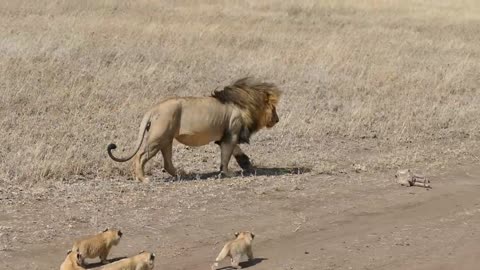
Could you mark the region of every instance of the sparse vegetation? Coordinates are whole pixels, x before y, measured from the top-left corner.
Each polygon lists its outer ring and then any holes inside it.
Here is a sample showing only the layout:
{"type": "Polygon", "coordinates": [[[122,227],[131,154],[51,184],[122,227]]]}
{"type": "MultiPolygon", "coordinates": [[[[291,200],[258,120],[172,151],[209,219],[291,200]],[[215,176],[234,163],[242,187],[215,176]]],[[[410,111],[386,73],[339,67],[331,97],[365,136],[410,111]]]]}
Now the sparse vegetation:
{"type": "MultiPolygon", "coordinates": [[[[279,111],[282,121],[276,129],[256,135],[249,150],[257,162],[280,166],[290,160],[270,160],[268,152],[283,153],[313,168],[326,160],[356,162],[355,155],[349,157],[361,140],[369,140],[376,157],[362,161],[377,170],[389,165],[395,166],[414,161],[442,162],[457,156],[469,156],[475,149],[471,146],[479,140],[480,96],[479,90],[480,74],[480,6],[473,1],[390,2],[386,1],[275,1],[249,2],[133,1],[5,1],[1,4],[0,45],[2,135],[0,140],[2,160],[0,167],[1,177],[9,182],[67,178],[75,174],[104,177],[118,177],[129,172],[124,164],[116,164],[107,158],[105,145],[114,140],[129,150],[134,140],[142,113],[161,98],[170,95],[207,95],[217,87],[221,87],[244,75],[253,75],[278,84],[285,92],[279,111]],[[408,151],[410,158],[402,158],[408,151]]],[[[178,146],[175,162],[190,170],[205,156],[219,150],[214,146],[199,150],[186,151],[183,146],[178,146]]],[[[217,169],[218,159],[211,159],[202,170],[217,169]]]]}

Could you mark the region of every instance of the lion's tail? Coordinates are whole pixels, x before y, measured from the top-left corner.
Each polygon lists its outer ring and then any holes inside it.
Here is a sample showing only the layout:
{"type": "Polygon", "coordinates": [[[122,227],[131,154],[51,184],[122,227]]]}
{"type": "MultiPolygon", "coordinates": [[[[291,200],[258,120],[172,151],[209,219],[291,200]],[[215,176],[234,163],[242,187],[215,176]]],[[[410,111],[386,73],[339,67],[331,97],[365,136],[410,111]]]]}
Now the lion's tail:
{"type": "Polygon", "coordinates": [[[140,148],[144,138],[145,134],[149,129],[151,124],[150,117],[151,113],[149,112],[143,117],[139,130],[138,138],[136,143],[137,147],[134,153],[128,157],[124,158],[118,158],[114,156],[113,157],[112,150],[113,150],[117,148],[117,146],[113,143],[109,144],[107,147],[108,154],[112,160],[119,162],[125,162],[129,160],[137,153],[140,148]]]}
{"type": "Polygon", "coordinates": [[[225,246],[218,255],[215,261],[211,267],[212,270],[215,270],[218,266],[219,262],[221,261],[227,256],[229,251],[227,247],[225,246]]]}

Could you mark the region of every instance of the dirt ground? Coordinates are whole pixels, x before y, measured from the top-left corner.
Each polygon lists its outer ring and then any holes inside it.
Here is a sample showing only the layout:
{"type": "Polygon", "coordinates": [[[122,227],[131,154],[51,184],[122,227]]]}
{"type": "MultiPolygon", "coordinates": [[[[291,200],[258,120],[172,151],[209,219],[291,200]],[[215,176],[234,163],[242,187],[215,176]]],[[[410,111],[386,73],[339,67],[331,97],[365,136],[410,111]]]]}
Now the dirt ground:
{"type": "MultiPolygon", "coordinates": [[[[254,242],[255,262],[242,266],[253,269],[476,269],[480,235],[480,230],[477,225],[480,220],[480,165],[476,164],[462,165],[430,175],[433,188],[402,187],[394,183],[391,174],[348,173],[341,175],[320,175],[303,170],[262,169],[256,175],[223,179],[210,178],[190,181],[166,182],[158,180],[144,186],[132,181],[103,180],[86,182],[81,180],[57,184],[38,190],[35,199],[21,205],[15,204],[14,198],[22,198],[22,190],[1,193],[2,209],[0,220],[2,225],[0,258],[4,269],[51,269],[59,267],[74,238],[99,231],[108,226],[120,228],[125,234],[118,247],[113,248],[110,259],[132,255],[143,249],[157,253],[156,269],[207,269],[225,242],[238,230],[252,230],[256,235],[254,242]],[[65,198],[54,196],[56,200],[48,200],[51,193],[65,193],[65,198]],[[91,194],[98,194],[93,200],[91,194]]],[[[100,268],[97,260],[87,260],[92,268],[100,268]]],[[[229,266],[226,259],[220,266],[229,266]]]]}

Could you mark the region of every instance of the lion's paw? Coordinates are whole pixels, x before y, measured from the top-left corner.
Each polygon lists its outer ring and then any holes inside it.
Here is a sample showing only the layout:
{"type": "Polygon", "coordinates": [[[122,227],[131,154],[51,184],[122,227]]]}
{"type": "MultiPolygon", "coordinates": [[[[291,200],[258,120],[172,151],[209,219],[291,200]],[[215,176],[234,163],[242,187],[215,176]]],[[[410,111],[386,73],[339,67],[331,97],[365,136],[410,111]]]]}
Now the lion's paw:
{"type": "Polygon", "coordinates": [[[232,177],[236,175],[235,174],[233,171],[221,171],[218,176],[219,176],[219,178],[225,177],[226,178],[232,177]]]}

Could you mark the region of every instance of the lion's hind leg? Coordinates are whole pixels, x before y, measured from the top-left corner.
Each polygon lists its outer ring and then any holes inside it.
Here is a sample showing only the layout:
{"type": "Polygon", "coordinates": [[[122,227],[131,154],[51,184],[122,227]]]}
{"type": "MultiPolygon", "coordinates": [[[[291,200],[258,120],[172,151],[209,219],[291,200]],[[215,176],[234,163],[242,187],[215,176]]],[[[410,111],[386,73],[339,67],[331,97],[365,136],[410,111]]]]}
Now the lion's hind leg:
{"type": "Polygon", "coordinates": [[[161,150],[164,160],[165,170],[171,174],[175,176],[176,171],[172,163],[172,147],[175,131],[177,125],[170,122],[164,122],[157,119],[153,121],[147,138],[146,137],[145,143],[135,158],[135,171],[136,177],[140,180],[145,179],[144,174],[144,169],[146,162],[154,156],[161,150]]]}
{"type": "Polygon", "coordinates": [[[241,258],[241,254],[238,254],[232,257],[231,258],[231,266],[236,269],[240,269],[242,268],[239,264],[241,258]]]}
{"type": "Polygon", "coordinates": [[[172,148],[173,140],[167,145],[166,145],[161,149],[164,161],[164,168],[171,176],[175,177],[179,175],[181,176],[186,174],[185,173],[182,169],[176,169],[173,164],[172,159],[173,154],[172,153],[172,148]]]}
{"type": "Polygon", "coordinates": [[[154,156],[160,151],[160,148],[158,144],[148,143],[135,155],[133,163],[134,177],[135,179],[141,182],[149,182],[149,178],[145,177],[144,171],[145,169],[145,164],[154,156]]]}
{"type": "Polygon", "coordinates": [[[252,248],[250,245],[247,249],[247,253],[246,251],[248,259],[250,261],[252,261],[254,259],[253,254],[252,248]]]}

